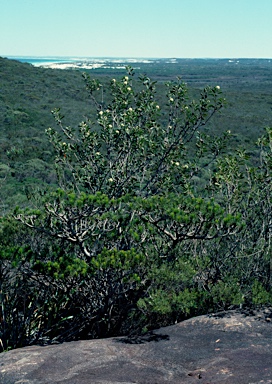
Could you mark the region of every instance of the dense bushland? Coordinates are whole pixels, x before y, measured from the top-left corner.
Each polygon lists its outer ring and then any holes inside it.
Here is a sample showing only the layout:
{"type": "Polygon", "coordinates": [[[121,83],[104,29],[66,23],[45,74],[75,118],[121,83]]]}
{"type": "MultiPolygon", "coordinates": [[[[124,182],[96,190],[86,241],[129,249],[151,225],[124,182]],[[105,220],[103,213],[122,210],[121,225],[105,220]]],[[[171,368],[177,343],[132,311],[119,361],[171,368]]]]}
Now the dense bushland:
{"type": "Polygon", "coordinates": [[[126,76],[112,80],[105,85],[84,74],[86,87],[93,105],[92,112],[77,126],[66,126],[63,122],[62,109],[53,110],[57,125],[46,131],[55,154],[56,188],[29,194],[30,208],[18,209],[1,219],[1,269],[0,273],[1,297],[1,344],[3,350],[30,344],[138,333],[163,325],[171,324],[186,317],[239,305],[265,304],[271,302],[271,166],[272,130],[268,127],[253,148],[254,162],[243,149],[227,151],[231,135],[229,130],[213,137],[207,134],[204,126],[226,105],[219,86],[207,87],[200,91],[198,97],[191,98],[185,83],[179,79],[165,83],[164,99],[156,94],[157,84],[145,75],[136,80],[133,69],[128,67],[126,76]]]}
{"type": "MultiPolygon", "coordinates": [[[[11,60],[0,58],[0,181],[1,185],[0,194],[0,216],[7,214],[15,205],[28,206],[27,195],[38,186],[43,189],[57,184],[54,169],[54,154],[45,134],[45,129],[52,125],[52,117],[50,111],[54,108],[60,108],[66,125],[76,126],[83,116],[90,117],[91,107],[81,76],[82,72],[70,70],[54,70],[43,68],[38,68],[11,60]]],[[[181,75],[183,81],[189,85],[189,91],[193,98],[197,99],[200,90],[207,84],[216,84],[220,85],[228,102],[227,107],[213,117],[206,126],[202,128],[202,132],[217,134],[230,129],[232,133],[228,146],[229,151],[241,145],[257,157],[253,144],[262,133],[263,127],[272,125],[271,113],[272,81],[271,63],[267,60],[240,60],[238,64],[227,60],[193,60],[177,59],[175,63],[170,63],[166,60],[159,60],[148,64],[136,63],[138,73],[147,73],[156,81],[157,97],[159,104],[163,104],[164,82],[175,80],[177,75],[181,75]]],[[[106,87],[111,78],[120,79],[124,72],[119,69],[102,68],[90,71],[93,76],[99,78],[106,87]]],[[[103,88],[101,91],[100,100],[103,96],[103,88]]]]}

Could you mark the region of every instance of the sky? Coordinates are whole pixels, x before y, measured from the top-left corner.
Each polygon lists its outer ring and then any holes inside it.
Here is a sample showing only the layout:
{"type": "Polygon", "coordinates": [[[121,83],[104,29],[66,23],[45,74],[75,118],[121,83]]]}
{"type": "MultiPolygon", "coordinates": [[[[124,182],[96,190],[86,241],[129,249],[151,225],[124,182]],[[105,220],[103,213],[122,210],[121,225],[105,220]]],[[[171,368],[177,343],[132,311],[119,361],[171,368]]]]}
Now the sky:
{"type": "Polygon", "coordinates": [[[174,58],[272,58],[272,0],[104,0],[0,0],[0,56],[46,56],[103,57],[174,58]]]}

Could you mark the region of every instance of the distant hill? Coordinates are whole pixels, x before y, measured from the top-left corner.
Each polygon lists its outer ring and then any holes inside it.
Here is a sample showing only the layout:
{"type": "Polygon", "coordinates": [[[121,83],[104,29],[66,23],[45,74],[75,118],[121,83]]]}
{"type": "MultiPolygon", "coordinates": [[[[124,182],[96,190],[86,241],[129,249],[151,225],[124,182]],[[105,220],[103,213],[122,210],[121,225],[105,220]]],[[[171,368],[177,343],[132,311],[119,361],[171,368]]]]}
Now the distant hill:
{"type": "Polygon", "coordinates": [[[55,124],[51,114],[51,110],[59,106],[66,117],[65,121],[68,125],[77,124],[90,109],[89,100],[79,71],[67,71],[36,68],[29,64],[24,64],[16,61],[0,58],[0,170],[0,181],[1,185],[0,198],[0,215],[5,213],[7,207],[25,201],[24,189],[36,184],[54,182],[53,160],[51,149],[45,134],[45,129],[55,124]]]}
{"type": "MultiPolygon", "coordinates": [[[[53,160],[53,154],[45,134],[45,128],[55,125],[51,112],[52,108],[60,107],[65,118],[64,123],[68,125],[75,126],[86,116],[90,115],[90,102],[82,78],[80,70],[66,70],[35,67],[29,64],[7,59],[0,58],[0,217],[17,204],[27,204],[25,191],[33,187],[51,185],[55,183],[53,160]]],[[[137,66],[136,74],[144,73],[158,81],[158,98],[161,99],[162,85],[165,81],[170,80],[179,75],[192,87],[193,94],[206,85],[219,85],[228,101],[228,106],[219,116],[215,117],[205,129],[209,132],[221,132],[230,129],[234,135],[231,146],[245,145],[249,151],[253,152],[253,143],[262,133],[264,127],[272,124],[272,64],[267,60],[184,60],[178,59],[172,62],[162,60],[150,63],[142,63],[137,66]]],[[[95,77],[105,78],[125,75],[122,70],[99,68],[89,72],[95,77]]]]}

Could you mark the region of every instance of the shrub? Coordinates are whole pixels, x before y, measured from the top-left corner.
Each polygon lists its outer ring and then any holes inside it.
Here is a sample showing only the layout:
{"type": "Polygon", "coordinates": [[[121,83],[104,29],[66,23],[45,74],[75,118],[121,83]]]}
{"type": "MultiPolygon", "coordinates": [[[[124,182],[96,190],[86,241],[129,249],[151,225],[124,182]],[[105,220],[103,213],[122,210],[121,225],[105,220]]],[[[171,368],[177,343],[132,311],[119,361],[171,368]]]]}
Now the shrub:
{"type": "MultiPolygon", "coordinates": [[[[14,302],[17,312],[24,315],[27,321],[10,317],[9,332],[22,324],[21,339],[14,337],[10,343],[8,333],[1,332],[6,345],[15,346],[37,342],[60,341],[125,334],[172,323],[188,316],[214,309],[242,303],[252,282],[253,258],[243,239],[250,239],[250,247],[263,245],[263,222],[259,222],[253,235],[250,234],[251,212],[246,213],[244,197],[254,200],[254,212],[270,209],[270,199],[260,206],[263,197],[260,185],[264,179],[269,182],[263,170],[268,169],[270,158],[263,155],[266,164],[262,171],[249,169],[241,156],[221,156],[229,133],[215,139],[201,133],[201,128],[225,105],[219,87],[207,87],[201,92],[198,100],[189,100],[186,85],[179,80],[166,84],[166,101],[160,105],[156,99],[156,84],[146,76],[141,76],[138,83],[134,79],[134,70],[128,66],[127,75],[118,80],[112,79],[107,96],[103,90],[103,100],[99,102],[101,83],[84,75],[90,98],[97,110],[93,118],[81,122],[77,128],[64,126],[60,109],[53,111],[58,128],[48,128],[47,133],[56,154],[55,162],[59,188],[36,199],[37,209],[15,212],[16,219],[24,223],[28,236],[21,242],[25,247],[19,263],[13,265],[13,273],[21,273],[25,280],[20,280],[17,286],[26,287],[29,312],[14,302]],[[244,251],[250,261],[240,258],[244,251]],[[201,177],[203,181],[196,186],[195,180],[201,177]],[[238,266],[233,272],[234,261],[238,266]]],[[[260,261],[254,277],[260,280],[265,274],[267,290],[271,281],[267,272],[268,265],[260,261]]],[[[266,237],[270,239],[269,220],[265,219],[266,237]]],[[[15,250],[10,252],[12,261],[20,245],[16,239],[15,250]]],[[[263,146],[269,147],[264,138],[263,146]]],[[[270,253],[270,245],[265,248],[270,253]]]]}

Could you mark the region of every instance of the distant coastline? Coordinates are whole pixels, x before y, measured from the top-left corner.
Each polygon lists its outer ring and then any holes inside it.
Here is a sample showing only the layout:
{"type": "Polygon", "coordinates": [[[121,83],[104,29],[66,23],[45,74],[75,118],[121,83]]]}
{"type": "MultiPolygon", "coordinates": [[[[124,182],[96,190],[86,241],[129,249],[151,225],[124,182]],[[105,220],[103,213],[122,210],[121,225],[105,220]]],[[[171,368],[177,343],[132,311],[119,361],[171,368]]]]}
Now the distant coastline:
{"type": "Polygon", "coordinates": [[[28,63],[34,66],[41,67],[57,69],[92,69],[99,68],[124,69],[126,65],[138,63],[151,63],[158,62],[163,60],[169,63],[175,63],[177,59],[157,59],[135,58],[101,58],[61,57],[31,57],[9,56],[7,58],[19,61],[24,63],[28,63]]]}
{"type": "Polygon", "coordinates": [[[141,64],[156,64],[160,63],[169,64],[186,64],[194,62],[219,62],[225,65],[240,65],[239,64],[253,65],[261,62],[266,64],[271,65],[272,59],[254,58],[253,59],[247,58],[217,58],[219,59],[213,58],[130,58],[108,57],[56,57],[58,56],[47,57],[7,56],[8,59],[16,60],[24,63],[28,63],[34,66],[55,69],[87,69],[87,70],[100,68],[107,69],[117,69],[123,70],[127,65],[131,65],[136,69],[140,68],[141,64]]]}
{"type": "Polygon", "coordinates": [[[6,58],[19,61],[23,63],[27,63],[31,64],[35,66],[41,66],[55,64],[67,63],[71,63],[74,61],[70,58],[62,57],[36,57],[18,56],[9,56],[6,58]]]}

